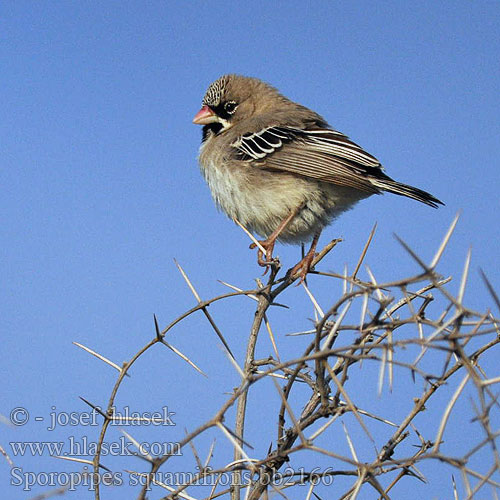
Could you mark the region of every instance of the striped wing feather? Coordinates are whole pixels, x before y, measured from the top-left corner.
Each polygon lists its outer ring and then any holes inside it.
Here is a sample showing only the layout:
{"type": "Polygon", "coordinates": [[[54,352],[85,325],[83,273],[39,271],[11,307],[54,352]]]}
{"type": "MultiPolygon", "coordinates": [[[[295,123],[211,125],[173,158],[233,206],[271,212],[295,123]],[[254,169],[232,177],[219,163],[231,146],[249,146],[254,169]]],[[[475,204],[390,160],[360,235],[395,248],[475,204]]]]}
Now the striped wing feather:
{"type": "Polygon", "coordinates": [[[412,198],[435,208],[441,202],[425,191],[395,181],[385,174],[379,161],[346,136],[332,129],[301,129],[275,126],[263,129],[257,133],[245,134],[232,144],[235,149],[237,158],[243,161],[253,161],[255,166],[272,170],[284,171],[342,186],[350,187],[370,193],[378,193],[385,191],[412,198]]]}
{"type": "Polygon", "coordinates": [[[321,129],[303,130],[295,128],[275,127],[269,127],[257,133],[243,135],[233,145],[237,150],[237,157],[242,160],[255,160],[256,164],[267,169],[286,171],[322,181],[350,187],[373,193],[380,191],[370,181],[370,177],[383,178],[388,178],[383,172],[379,161],[341,133],[328,129],[321,129]]]}

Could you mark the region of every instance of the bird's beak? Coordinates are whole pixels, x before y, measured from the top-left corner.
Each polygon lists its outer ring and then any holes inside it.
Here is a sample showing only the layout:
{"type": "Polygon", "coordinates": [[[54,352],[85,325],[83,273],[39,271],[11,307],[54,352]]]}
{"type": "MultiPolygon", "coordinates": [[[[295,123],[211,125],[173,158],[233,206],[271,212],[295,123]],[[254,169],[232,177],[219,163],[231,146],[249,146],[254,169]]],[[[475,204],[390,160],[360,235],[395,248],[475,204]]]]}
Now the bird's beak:
{"type": "Polygon", "coordinates": [[[204,105],[200,110],[193,119],[193,124],[204,125],[212,123],[219,121],[219,119],[215,112],[208,106],[204,105]]]}

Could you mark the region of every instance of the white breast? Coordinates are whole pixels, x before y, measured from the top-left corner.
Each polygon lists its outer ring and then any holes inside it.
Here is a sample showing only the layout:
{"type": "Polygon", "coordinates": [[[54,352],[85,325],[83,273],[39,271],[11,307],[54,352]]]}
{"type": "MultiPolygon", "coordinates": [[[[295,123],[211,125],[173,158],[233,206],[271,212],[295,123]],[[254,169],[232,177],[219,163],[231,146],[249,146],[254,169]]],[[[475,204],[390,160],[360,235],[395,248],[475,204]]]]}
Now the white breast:
{"type": "Polygon", "coordinates": [[[329,223],[331,219],[350,207],[357,200],[349,198],[343,191],[351,190],[330,185],[282,172],[268,171],[244,161],[239,162],[228,161],[204,143],[200,149],[200,168],[208,184],[215,203],[233,220],[237,220],[250,231],[268,237],[292,211],[305,204],[304,208],[281,235],[280,240],[287,242],[308,241],[316,231],[329,223]]]}

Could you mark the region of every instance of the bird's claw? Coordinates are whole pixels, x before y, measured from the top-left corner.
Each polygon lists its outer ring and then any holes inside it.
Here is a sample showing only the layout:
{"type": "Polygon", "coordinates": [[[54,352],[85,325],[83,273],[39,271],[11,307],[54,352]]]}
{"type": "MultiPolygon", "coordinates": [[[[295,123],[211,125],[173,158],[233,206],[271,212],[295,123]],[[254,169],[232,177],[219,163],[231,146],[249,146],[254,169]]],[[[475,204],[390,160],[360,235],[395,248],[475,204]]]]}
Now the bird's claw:
{"type": "Polygon", "coordinates": [[[271,240],[265,240],[263,241],[259,241],[259,246],[255,243],[250,244],[249,248],[253,249],[258,247],[257,258],[258,265],[266,268],[263,274],[264,276],[268,271],[273,266],[279,265],[279,259],[273,257],[272,254],[274,247],[275,241],[271,240]]]}
{"type": "Polygon", "coordinates": [[[269,270],[272,266],[278,266],[280,263],[278,258],[274,258],[270,252],[266,252],[265,260],[264,258],[264,254],[259,248],[258,253],[258,257],[257,261],[260,267],[265,267],[265,269],[263,275],[266,275],[269,270]]]}
{"type": "Polygon", "coordinates": [[[299,261],[291,270],[289,275],[292,279],[298,272],[299,281],[296,286],[306,282],[306,278],[308,273],[313,269],[312,263],[314,259],[318,254],[314,252],[305,255],[304,258],[299,261]]]}

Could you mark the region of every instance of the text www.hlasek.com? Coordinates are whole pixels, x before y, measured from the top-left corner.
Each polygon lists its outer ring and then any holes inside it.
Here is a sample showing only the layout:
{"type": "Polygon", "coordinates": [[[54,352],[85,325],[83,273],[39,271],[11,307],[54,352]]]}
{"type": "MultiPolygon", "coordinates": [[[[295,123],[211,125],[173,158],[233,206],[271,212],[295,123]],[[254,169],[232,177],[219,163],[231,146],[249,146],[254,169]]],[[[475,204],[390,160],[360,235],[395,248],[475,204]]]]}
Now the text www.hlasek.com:
{"type": "MultiPolygon", "coordinates": [[[[98,443],[94,441],[89,441],[86,435],[77,440],[74,436],[70,436],[67,441],[13,442],[9,443],[13,456],[22,456],[26,455],[35,456],[42,456],[46,455],[72,457],[92,457],[96,455],[98,447],[98,443]]],[[[181,448],[178,442],[155,442],[131,443],[123,436],[114,441],[101,443],[100,456],[136,456],[138,453],[144,456],[181,455],[181,448]]]]}

